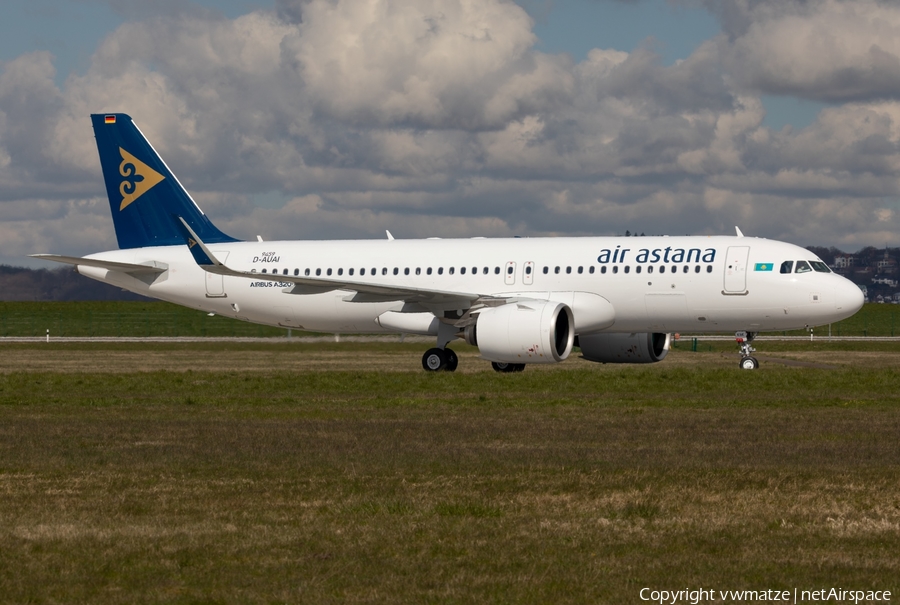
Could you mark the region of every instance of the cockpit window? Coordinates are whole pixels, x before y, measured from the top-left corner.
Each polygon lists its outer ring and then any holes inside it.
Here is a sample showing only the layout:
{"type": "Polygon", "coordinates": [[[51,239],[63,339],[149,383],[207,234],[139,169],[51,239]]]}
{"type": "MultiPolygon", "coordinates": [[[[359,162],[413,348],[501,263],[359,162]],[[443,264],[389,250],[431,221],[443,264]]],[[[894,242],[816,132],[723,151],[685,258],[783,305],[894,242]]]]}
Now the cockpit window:
{"type": "Polygon", "coordinates": [[[802,273],[811,272],[812,270],[809,264],[805,261],[797,261],[795,271],[795,273],[802,273]]]}
{"type": "Polygon", "coordinates": [[[822,273],[830,273],[831,271],[825,263],[821,261],[809,261],[815,271],[822,273]]]}
{"type": "Polygon", "coordinates": [[[785,274],[791,274],[793,267],[793,261],[785,261],[781,264],[780,273],[785,274]]]}

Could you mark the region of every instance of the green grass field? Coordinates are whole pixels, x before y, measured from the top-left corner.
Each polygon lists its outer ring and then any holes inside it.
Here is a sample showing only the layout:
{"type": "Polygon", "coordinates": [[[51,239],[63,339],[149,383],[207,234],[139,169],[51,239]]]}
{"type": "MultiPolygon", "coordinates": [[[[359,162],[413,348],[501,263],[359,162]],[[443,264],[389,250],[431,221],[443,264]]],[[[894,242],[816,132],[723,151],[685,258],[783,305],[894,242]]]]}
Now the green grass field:
{"type": "Polygon", "coordinates": [[[900,591],[900,398],[897,391],[900,346],[888,342],[849,352],[834,344],[768,343],[760,371],[740,371],[733,348],[698,353],[676,350],[662,363],[649,366],[603,366],[577,360],[510,375],[495,374],[469,347],[458,347],[462,363],[457,374],[425,374],[419,366],[422,344],[241,344],[7,344],[0,346],[0,599],[10,603],[639,603],[640,588],[811,589],[830,586],[900,591]]]}
{"type": "MultiPolygon", "coordinates": [[[[187,336],[192,337],[219,336],[268,337],[286,336],[287,329],[261,326],[218,316],[211,317],[202,312],[163,302],[99,302],[0,302],[0,336],[44,336],[49,329],[51,336],[104,337],[126,336],[143,337],[187,336]]],[[[900,305],[868,304],[854,316],[831,326],[833,336],[900,336],[900,305]]],[[[828,335],[828,326],[822,326],[815,329],[816,336],[828,335]]],[[[804,330],[777,333],[777,334],[808,335],[804,330]]]]}

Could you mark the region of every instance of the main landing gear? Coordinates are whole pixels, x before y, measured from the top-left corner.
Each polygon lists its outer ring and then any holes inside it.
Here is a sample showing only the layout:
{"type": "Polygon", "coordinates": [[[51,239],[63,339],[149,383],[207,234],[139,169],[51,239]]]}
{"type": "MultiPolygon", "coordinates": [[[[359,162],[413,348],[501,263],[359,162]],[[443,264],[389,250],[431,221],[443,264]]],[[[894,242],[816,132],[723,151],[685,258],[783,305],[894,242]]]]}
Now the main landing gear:
{"type": "Polygon", "coordinates": [[[756,349],[752,347],[750,343],[754,340],[756,333],[740,331],[735,333],[735,338],[740,348],[741,355],[741,359],[739,364],[742,369],[749,370],[758,369],[759,363],[757,359],[751,355],[756,349]]]}
{"type": "Polygon", "coordinates": [[[447,371],[452,372],[457,369],[459,361],[457,354],[452,350],[448,348],[435,348],[428,349],[423,356],[422,361],[423,369],[433,372],[440,371],[447,371]]]}
{"type": "Polygon", "coordinates": [[[491,362],[492,367],[496,372],[505,373],[521,372],[525,370],[526,364],[503,363],[501,362],[491,362]]]}
{"type": "Polygon", "coordinates": [[[447,344],[457,337],[458,330],[453,324],[441,321],[438,326],[437,342],[437,346],[426,351],[422,358],[422,365],[425,370],[429,372],[446,371],[452,372],[457,369],[459,361],[457,354],[446,346],[447,344]]]}

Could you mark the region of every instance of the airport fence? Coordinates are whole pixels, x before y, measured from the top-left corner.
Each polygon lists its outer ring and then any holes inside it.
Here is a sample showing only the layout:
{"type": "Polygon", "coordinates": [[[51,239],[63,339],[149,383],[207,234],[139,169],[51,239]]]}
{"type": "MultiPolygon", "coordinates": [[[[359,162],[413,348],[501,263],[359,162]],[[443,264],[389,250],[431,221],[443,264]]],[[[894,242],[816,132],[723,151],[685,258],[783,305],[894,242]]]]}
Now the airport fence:
{"type": "Polygon", "coordinates": [[[17,303],[10,308],[11,303],[0,303],[0,337],[38,337],[47,335],[60,337],[275,337],[288,335],[286,329],[249,323],[163,303],[32,303],[32,308],[26,303],[17,303]]]}

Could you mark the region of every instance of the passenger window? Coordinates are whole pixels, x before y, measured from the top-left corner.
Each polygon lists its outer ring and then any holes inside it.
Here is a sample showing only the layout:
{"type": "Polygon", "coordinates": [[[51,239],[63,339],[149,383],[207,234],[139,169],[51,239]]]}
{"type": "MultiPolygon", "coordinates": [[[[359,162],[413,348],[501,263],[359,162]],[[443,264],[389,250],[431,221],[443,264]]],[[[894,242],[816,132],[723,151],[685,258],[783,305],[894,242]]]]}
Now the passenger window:
{"type": "Polygon", "coordinates": [[[545,266],[543,268],[543,274],[548,274],[549,271],[549,267],[545,266]]]}
{"type": "Polygon", "coordinates": [[[398,275],[399,273],[399,268],[395,267],[394,269],[393,267],[393,275],[398,275]]]}
{"type": "Polygon", "coordinates": [[[686,264],[683,268],[683,273],[687,273],[689,272],[689,268],[686,264]]]}
{"type": "Polygon", "coordinates": [[[624,269],[624,271],[626,274],[630,273],[630,266],[625,266],[624,269]]]}
{"type": "Polygon", "coordinates": [[[498,266],[499,267],[495,267],[494,273],[497,275],[501,274],[500,273],[500,267],[498,266]]]}
{"type": "Polygon", "coordinates": [[[421,273],[421,268],[416,268],[415,273],[416,275],[420,275],[421,273]]]}
{"type": "Polygon", "coordinates": [[[437,269],[437,273],[438,275],[442,275],[443,273],[443,269],[444,268],[440,267],[437,269]]]}
{"type": "Polygon", "coordinates": [[[484,267],[483,270],[483,274],[487,275],[489,273],[489,269],[488,267],[484,267]]]}
{"type": "Polygon", "coordinates": [[[409,275],[410,271],[408,267],[404,269],[404,275],[409,275]]]}
{"type": "Polygon", "coordinates": [[[526,275],[531,275],[532,273],[532,267],[527,265],[525,271],[526,275]]]}
{"type": "Polygon", "coordinates": [[[637,266],[636,267],[636,273],[641,273],[642,269],[643,268],[639,265],[637,266]]]}
{"type": "Polygon", "coordinates": [[[712,273],[713,269],[712,265],[708,265],[706,270],[708,274],[709,273],[712,273]]]}
{"type": "Polygon", "coordinates": [[[660,266],[659,271],[661,273],[665,273],[666,267],[664,266],[660,266]]]}
{"type": "Polygon", "coordinates": [[[648,271],[648,273],[652,274],[654,270],[654,268],[652,265],[647,267],[648,271]]]}
{"type": "Polygon", "coordinates": [[[388,273],[388,269],[385,267],[383,267],[382,270],[382,275],[387,275],[388,273]]]}
{"type": "Polygon", "coordinates": [[[306,268],[304,272],[305,277],[310,275],[310,269],[308,268],[306,268]]]}
{"type": "Polygon", "coordinates": [[[472,274],[475,275],[476,275],[478,271],[477,272],[477,267],[473,267],[471,271],[472,274]]]}
{"type": "Polygon", "coordinates": [[[332,269],[330,268],[328,268],[326,272],[327,275],[330,276],[332,275],[332,269]]]}
{"type": "Polygon", "coordinates": [[[568,266],[566,269],[566,273],[569,274],[571,274],[572,270],[571,266],[568,266]]]}
{"type": "Polygon", "coordinates": [[[265,274],[266,272],[267,274],[267,269],[263,268],[261,272],[265,274]]]}
{"type": "Polygon", "coordinates": [[[343,269],[341,268],[339,268],[337,272],[337,273],[339,276],[343,274],[343,269]]]}
{"type": "Polygon", "coordinates": [[[831,271],[825,263],[820,261],[810,261],[811,265],[816,272],[826,273],[830,273],[831,271]]]}
{"type": "Polygon", "coordinates": [[[695,267],[695,273],[700,273],[701,268],[699,267],[701,266],[697,265],[695,267]]]}
{"type": "Polygon", "coordinates": [[[455,271],[454,267],[450,267],[448,271],[449,274],[452,275],[453,275],[455,271]]]}
{"type": "Polygon", "coordinates": [[[316,270],[316,276],[320,276],[321,274],[321,270],[322,269],[318,268],[316,270]]]}
{"type": "Polygon", "coordinates": [[[299,276],[299,269],[297,268],[295,268],[294,272],[294,276],[299,276]]]}
{"type": "Polygon", "coordinates": [[[560,272],[560,267],[558,266],[556,266],[554,270],[555,274],[559,274],[560,272]]]}
{"type": "Polygon", "coordinates": [[[509,266],[507,269],[507,273],[508,275],[512,275],[514,271],[514,270],[513,266],[509,266]]]}
{"type": "Polygon", "coordinates": [[[618,273],[618,266],[613,266],[613,273],[616,274],[618,273]]]}
{"type": "Polygon", "coordinates": [[[432,273],[432,269],[433,268],[429,267],[426,269],[426,273],[427,275],[431,275],[432,273]]]}
{"type": "Polygon", "coordinates": [[[607,272],[607,268],[606,266],[602,266],[601,269],[601,274],[606,274],[607,272]]]}
{"type": "Polygon", "coordinates": [[[595,268],[596,267],[592,266],[589,268],[589,272],[590,274],[594,274],[595,272],[595,268]]]}
{"type": "Polygon", "coordinates": [[[796,263],[795,273],[802,273],[811,272],[812,269],[806,261],[801,260],[796,263]]]}
{"type": "Polygon", "coordinates": [[[461,267],[460,271],[461,275],[465,275],[466,273],[466,267],[461,267]]]}

